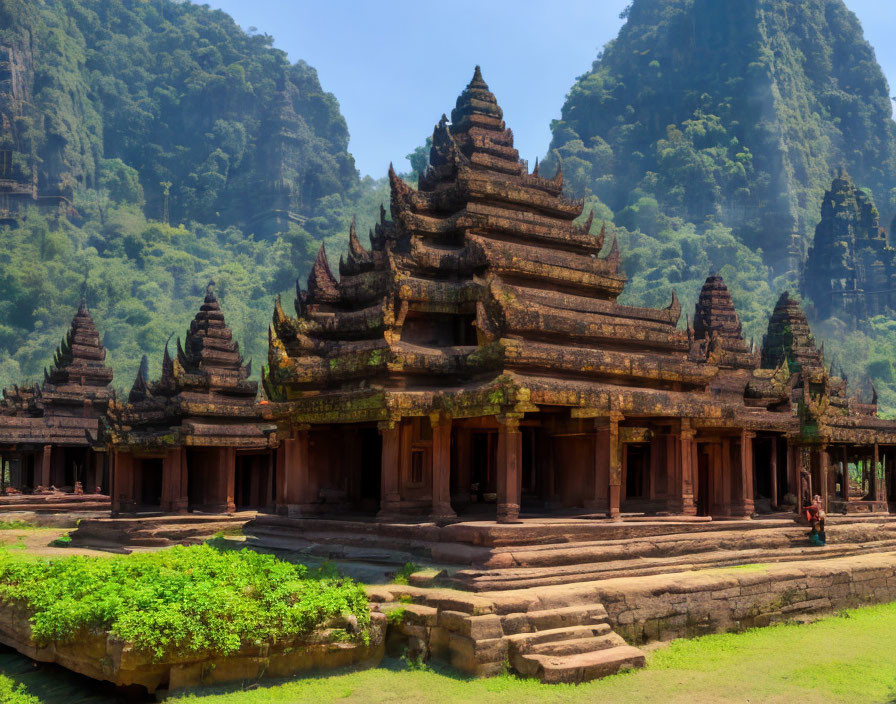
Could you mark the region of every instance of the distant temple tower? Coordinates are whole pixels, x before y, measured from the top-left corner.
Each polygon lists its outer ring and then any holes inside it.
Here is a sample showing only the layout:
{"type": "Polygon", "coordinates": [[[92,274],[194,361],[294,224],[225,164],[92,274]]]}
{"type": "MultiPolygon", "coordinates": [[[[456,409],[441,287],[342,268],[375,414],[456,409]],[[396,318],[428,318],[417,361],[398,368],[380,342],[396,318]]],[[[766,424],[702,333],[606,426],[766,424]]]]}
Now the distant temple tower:
{"type": "Polygon", "coordinates": [[[896,309],[896,250],[889,246],[886,232],[880,227],[879,214],[871,198],[857,187],[846,173],[841,171],[824,197],[820,222],[816,229],[813,243],[809,250],[802,278],[802,294],[813,301],[819,321],[835,316],[855,328],[870,317],[896,309]]]}

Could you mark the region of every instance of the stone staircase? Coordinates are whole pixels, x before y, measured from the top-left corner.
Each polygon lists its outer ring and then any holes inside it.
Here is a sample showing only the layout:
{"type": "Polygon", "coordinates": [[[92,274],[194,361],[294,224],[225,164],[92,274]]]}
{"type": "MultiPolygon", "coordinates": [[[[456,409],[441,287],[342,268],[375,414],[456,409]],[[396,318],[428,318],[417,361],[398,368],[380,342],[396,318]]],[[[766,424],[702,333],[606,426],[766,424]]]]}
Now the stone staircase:
{"type": "Polygon", "coordinates": [[[476,675],[496,675],[508,666],[519,675],[540,679],[546,683],[579,683],[645,665],[645,655],[612,630],[605,607],[598,603],[584,603],[575,595],[567,602],[560,591],[546,599],[534,591],[509,592],[499,596],[465,594],[449,590],[390,585],[367,588],[374,611],[393,612],[391,637],[394,652],[396,641],[417,657],[443,659],[459,670],[476,675]]]}
{"type": "Polygon", "coordinates": [[[538,679],[546,683],[580,683],[614,674],[622,670],[642,667],[646,658],[642,651],[627,644],[624,639],[613,631],[607,620],[606,612],[601,604],[589,607],[571,607],[528,614],[529,622],[537,629],[530,632],[517,633],[508,636],[509,663],[519,675],[538,679]],[[558,622],[576,624],[542,629],[538,626],[552,625],[558,622]]]}

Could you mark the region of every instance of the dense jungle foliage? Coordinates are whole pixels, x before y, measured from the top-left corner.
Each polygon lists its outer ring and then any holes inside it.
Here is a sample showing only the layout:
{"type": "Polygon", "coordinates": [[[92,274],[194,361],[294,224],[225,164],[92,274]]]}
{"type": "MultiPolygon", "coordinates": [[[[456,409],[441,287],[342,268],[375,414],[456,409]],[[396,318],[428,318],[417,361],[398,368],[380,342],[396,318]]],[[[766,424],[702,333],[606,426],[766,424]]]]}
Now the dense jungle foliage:
{"type": "Polygon", "coordinates": [[[618,37],[606,45],[589,72],[579,78],[568,94],[560,119],[554,122],[548,165],[560,160],[573,193],[595,195],[611,209],[617,223],[663,242],[666,217],[694,223],[700,232],[721,224],[732,229],[738,240],[761,253],[776,275],[786,273],[789,238],[794,233],[802,255],[818,221],[820,203],[834,168],[844,165],[858,182],[871,189],[887,223],[896,209],[896,132],[887,83],[856,17],[841,0],[749,0],[745,2],[719,2],[715,0],[635,0],[624,13],[627,20],[618,37]]]}
{"type": "Polygon", "coordinates": [[[36,181],[40,195],[51,194],[63,203],[64,218],[46,207],[32,209],[15,227],[0,228],[0,382],[4,385],[39,378],[73,315],[83,288],[106,343],[119,387],[128,388],[144,351],[150,356],[152,374],[158,374],[164,341],[173,333],[182,335],[199,306],[206,282],[214,279],[235,335],[257,370],[266,357],[266,328],[276,293],[293,291],[295,278],[305,276],[321,240],[327,242],[336,266],[352,213],[357,210],[363,233],[377,215],[380,200],[388,201],[384,181],[360,180],[348,150],[348,131],[335,98],[320,87],[315,70],[301,61],[291,65],[283,52],[271,48],[272,37],[243,32],[227,14],[188,2],[165,0],[0,0],[0,46],[12,48],[19,90],[0,90],[0,150],[10,150],[13,159],[6,176],[25,182],[36,181]]]}

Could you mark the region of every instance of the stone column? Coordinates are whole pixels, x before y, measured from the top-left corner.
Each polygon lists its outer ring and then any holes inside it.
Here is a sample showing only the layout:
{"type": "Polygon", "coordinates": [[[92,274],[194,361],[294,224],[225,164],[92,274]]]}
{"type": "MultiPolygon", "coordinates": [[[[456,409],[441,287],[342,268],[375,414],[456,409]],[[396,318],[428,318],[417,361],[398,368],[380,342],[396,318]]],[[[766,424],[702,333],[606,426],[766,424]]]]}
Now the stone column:
{"type": "Polygon", "coordinates": [[[234,499],[236,460],[236,448],[223,447],[212,450],[207,454],[211,457],[210,466],[204,467],[208,481],[209,490],[208,494],[209,500],[208,511],[215,513],[232,513],[236,510],[234,499]]]}
{"type": "Polygon", "coordinates": [[[381,507],[377,517],[381,519],[391,519],[397,514],[401,500],[399,478],[400,456],[400,436],[401,424],[400,420],[381,421],[378,426],[382,439],[381,462],[381,507]]]}
{"type": "Polygon", "coordinates": [[[885,488],[886,484],[885,479],[885,472],[882,477],[879,471],[879,466],[881,461],[879,443],[874,443],[874,485],[875,489],[874,496],[875,500],[879,502],[887,500],[885,498],[886,493],[885,488]]]}
{"type": "Polygon", "coordinates": [[[771,494],[770,501],[772,508],[778,509],[778,482],[777,459],[778,454],[777,447],[777,437],[773,436],[770,441],[771,445],[770,466],[771,480],[770,484],[771,488],[771,494]]]}
{"type": "Polygon", "coordinates": [[[114,450],[112,463],[111,502],[112,516],[118,516],[121,512],[132,512],[136,509],[134,486],[133,457],[130,453],[114,450]]]}
{"type": "Polygon", "coordinates": [[[36,482],[37,485],[47,488],[51,485],[52,451],[53,449],[51,445],[44,445],[41,456],[41,464],[39,481],[36,482]]]}
{"type": "Polygon", "coordinates": [[[451,454],[451,440],[452,420],[449,416],[439,413],[434,413],[429,416],[432,429],[433,446],[432,455],[432,507],[431,514],[433,519],[439,520],[454,519],[456,515],[451,506],[450,476],[451,454]]]}
{"type": "Polygon", "coordinates": [[[621,498],[622,468],[624,445],[620,442],[619,431],[619,422],[624,418],[620,412],[611,412],[609,420],[608,445],[609,458],[608,485],[608,517],[613,520],[619,520],[621,513],[621,498]]]}
{"type": "Polygon", "coordinates": [[[689,419],[683,419],[679,433],[670,437],[669,450],[667,459],[668,469],[668,509],[672,514],[691,515],[696,515],[697,511],[694,494],[697,470],[697,449],[695,440],[696,432],[691,426],[689,419]]]}
{"type": "Polygon", "coordinates": [[[732,474],[734,473],[732,466],[731,438],[723,437],[719,448],[720,454],[721,515],[726,516],[730,516],[734,515],[733,501],[734,493],[734,487],[732,474]]]}
{"type": "Polygon", "coordinates": [[[522,414],[504,414],[496,417],[499,424],[497,456],[497,519],[498,523],[513,523],[518,522],[520,507],[521,481],[521,459],[522,445],[519,424],[522,414]]]}
{"type": "Polygon", "coordinates": [[[595,447],[593,473],[594,493],[592,499],[584,502],[585,508],[589,510],[608,510],[608,499],[604,498],[602,489],[609,486],[610,460],[610,425],[607,418],[596,418],[595,423],[595,447]]]}
{"type": "Polygon", "coordinates": [[[848,502],[850,500],[849,475],[848,450],[846,445],[844,445],[842,455],[843,468],[842,471],[842,482],[841,491],[844,502],[848,502]]]}
{"type": "Polygon", "coordinates": [[[168,513],[186,513],[188,509],[188,487],[187,466],[184,447],[169,451],[163,460],[161,511],[168,513]]]}
{"type": "Polygon", "coordinates": [[[224,450],[225,470],[226,504],[226,512],[231,513],[235,512],[236,507],[234,502],[235,492],[236,449],[231,447],[224,450]]]}
{"type": "Polygon", "coordinates": [[[744,430],[740,434],[738,460],[731,468],[731,515],[748,518],[754,513],[753,476],[753,450],[752,443],[755,433],[744,430]]]}
{"type": "Polygon", "coordinates": [[[819,445],[819,471],[821,486],[822,505],[825,511],[829,511],[830,468],[829,457],[827,449],[827,445],[819,445]]]}
{"type": "Polygon", "coordinates": [[[293,437],[283,440],[277,452],[276,490],[275,507],[278,514],[285,515],[302,515],[304,506],[311,503],[310,492],[310,476],[309,443],[310,425],[300,425],[295,430],[293,437]]]}

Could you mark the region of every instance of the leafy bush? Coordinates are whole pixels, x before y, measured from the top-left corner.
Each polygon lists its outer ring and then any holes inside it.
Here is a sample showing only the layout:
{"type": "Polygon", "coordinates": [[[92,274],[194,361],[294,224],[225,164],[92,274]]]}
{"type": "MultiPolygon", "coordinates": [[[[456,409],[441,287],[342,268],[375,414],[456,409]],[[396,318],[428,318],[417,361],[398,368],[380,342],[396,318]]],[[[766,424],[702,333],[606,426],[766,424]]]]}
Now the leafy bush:
{"type": "Polygon", "coordinates": [[[393,584],[408,585],[410,576],[421,568],[420,566],[414,563],[408,562],[403,565],[395,574],[393,580],[393,584]]]}
{"type": "Polygon", "coordinates": [[[312,573],[306,568],[247,550],[219,552],[208,546],[193,546],[137,555],[106,558],[73,557],[43,562],[0,556],[0,602],[23,604],[31,613],[32,632],[38,643],[74,642],[82,632],[105,632],[161,659],[166,653],[209,652],[226,655],[239,649],[243,643],[271,641],[307,634],[328,620],[343,615],[353,614],[362,630],[371,623],[367,599],[362,587],[348,578],[312,573]]]}
{"type": "Polygon", "coordinates": [[[23,685],[16,685],[13,680],[0,674],[0,702],[7,704],[40,704],[40,700],[35,696],[27,693],[23,685]]]}

